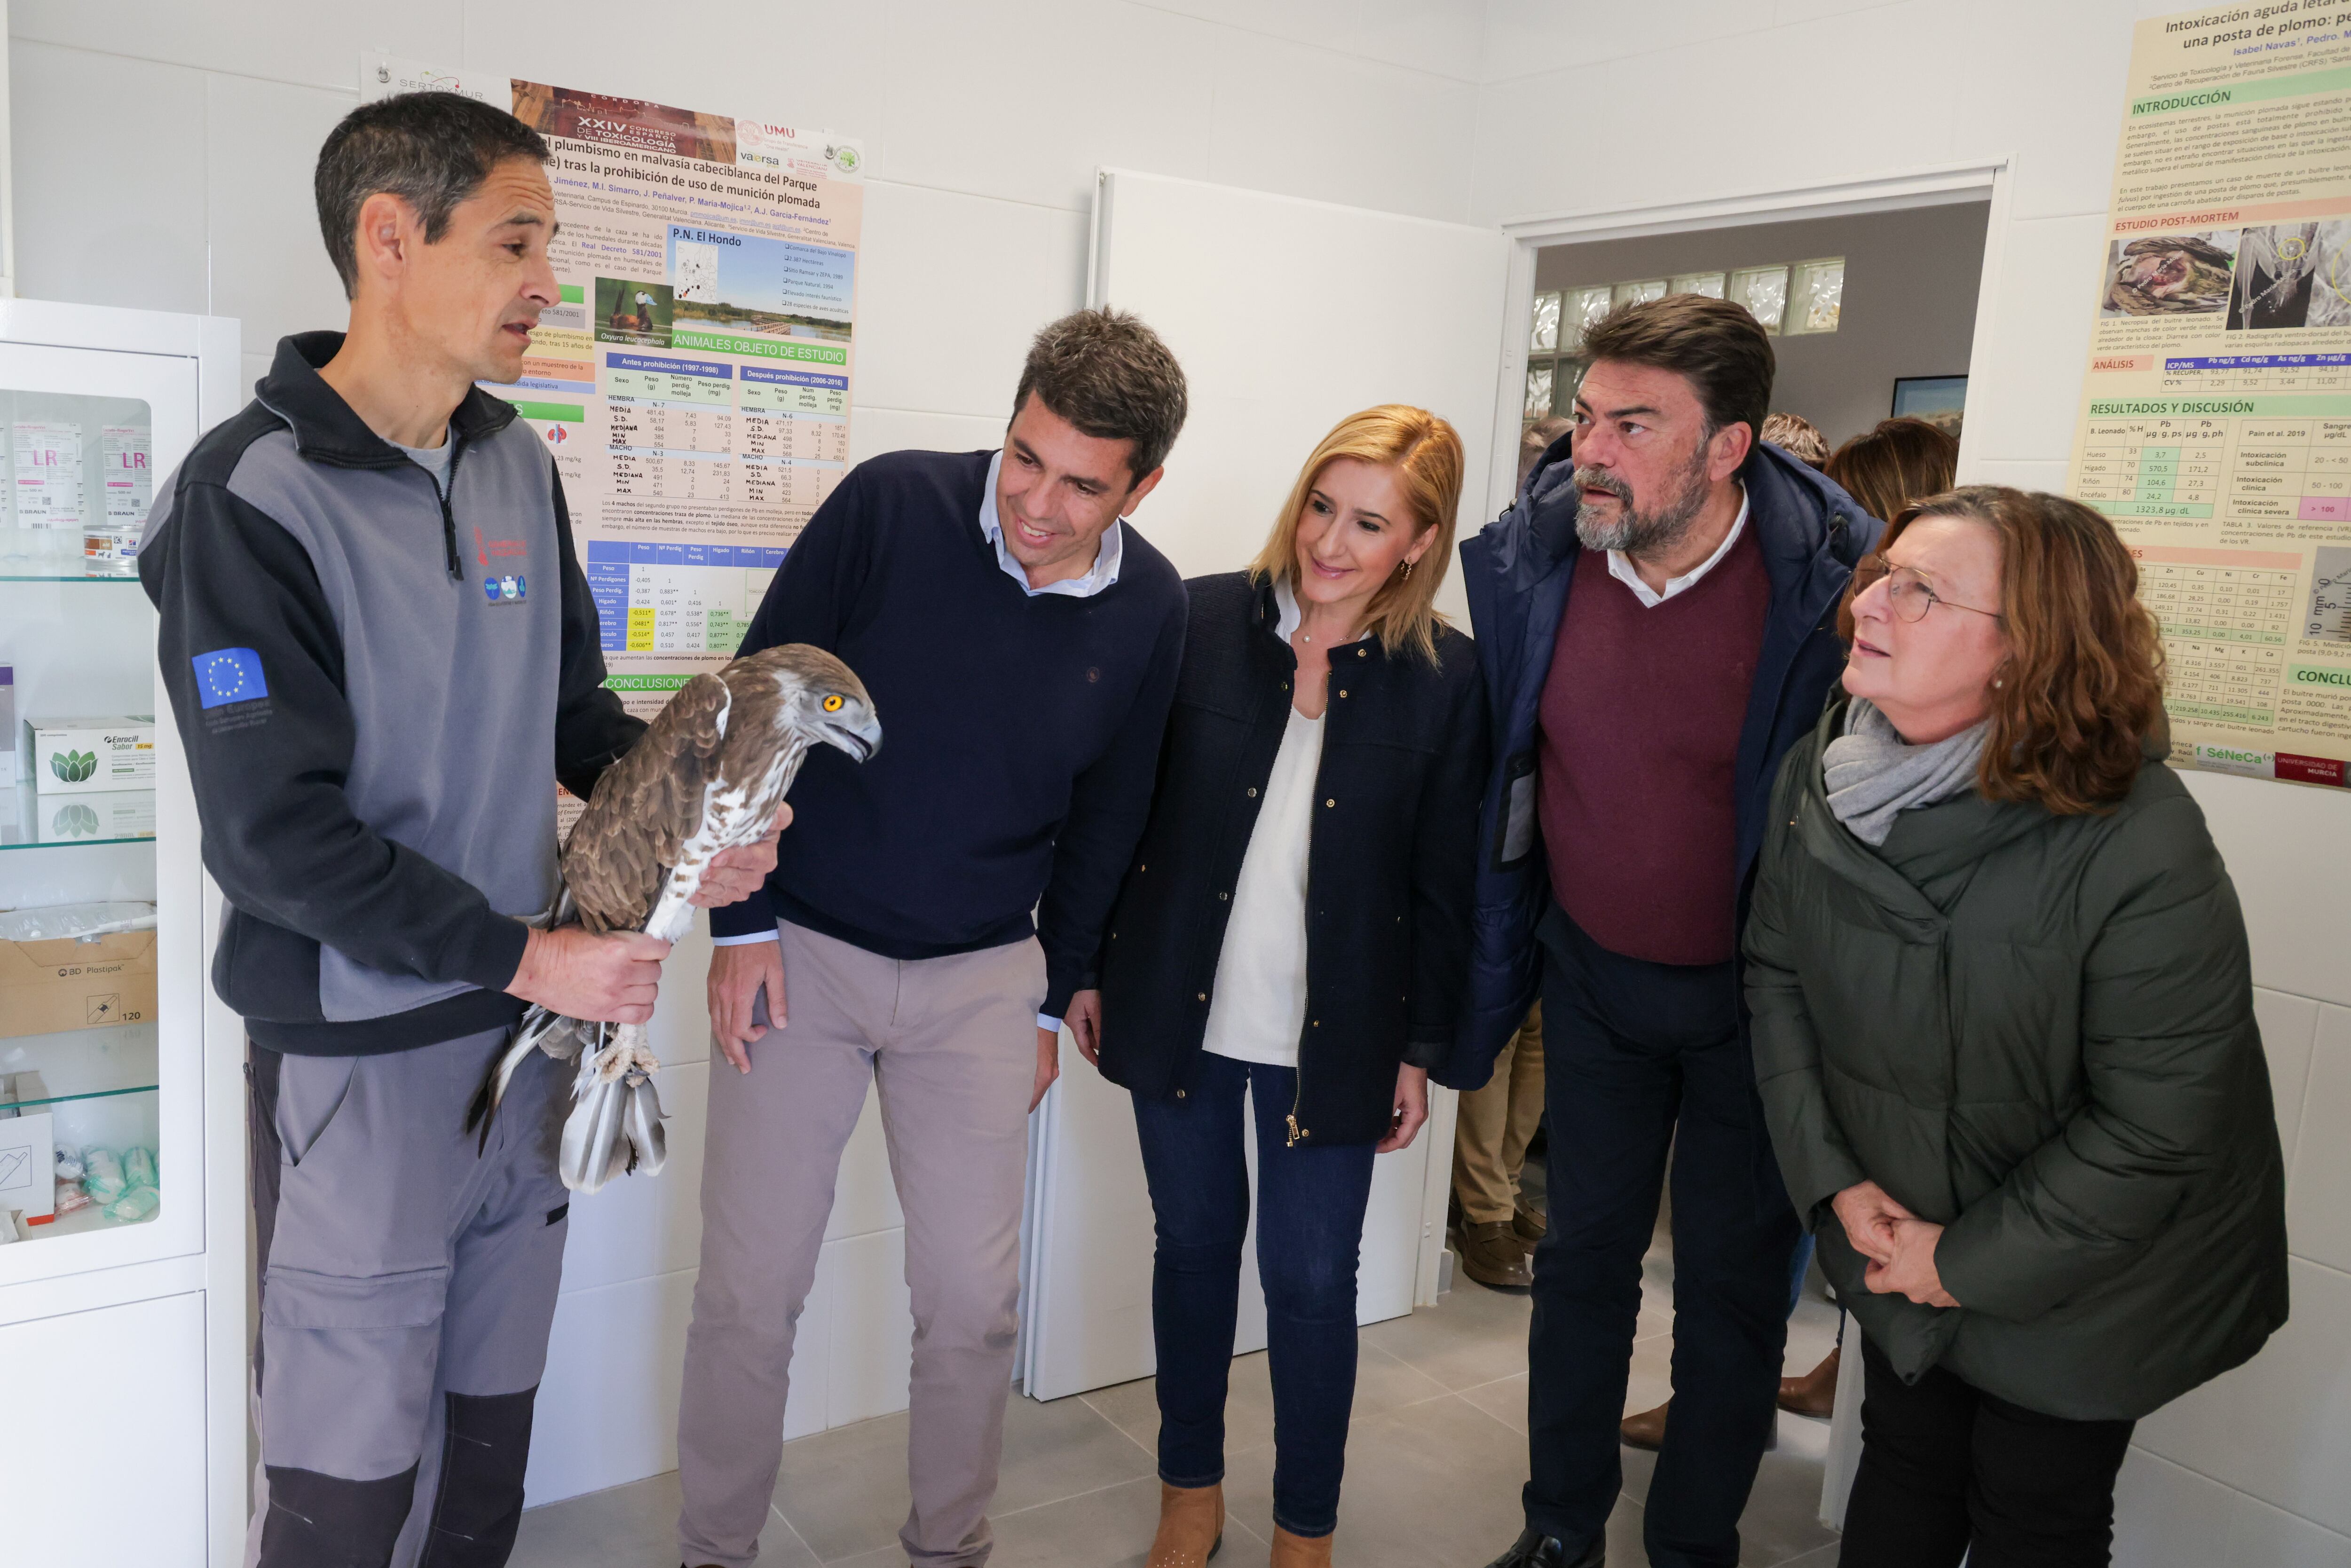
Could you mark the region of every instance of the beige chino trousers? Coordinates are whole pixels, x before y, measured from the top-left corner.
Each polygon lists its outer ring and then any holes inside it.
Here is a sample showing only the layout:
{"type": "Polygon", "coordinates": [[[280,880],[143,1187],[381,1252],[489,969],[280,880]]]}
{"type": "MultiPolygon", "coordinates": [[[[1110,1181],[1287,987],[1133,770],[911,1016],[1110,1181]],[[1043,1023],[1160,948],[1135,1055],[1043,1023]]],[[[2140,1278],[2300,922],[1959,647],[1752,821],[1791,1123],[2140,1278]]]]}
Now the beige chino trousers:
{"type": "Polygon", "coordinates": [[[1499,1053],[1491,1078],[1483,1088],[1459,1094],[1452,1187],[1465,1223],[1473,1225],[1510,1220],[1519,1197],[1519,1182],[1527,1150],[1544,1111],[1544,1083],[1540,1002],[1510,1043],[1499,1053]]]}
{"type": "Polygon", "coordinates": [[[895,961],[787,923],[780,927],[789,1025],[749,1047],[752,1071],[740,1075],[714,1052],[702,1193],[703,1239],[684,1371],[679,1437],[683,1562],[740,1568],[752,1563],[776,1487],[796,1325],[813,1281],[842,1153],[872,1084],[877,1083],[889,1159],[904,1220],[905,1265],[914,1322],[908,1469],[913,1505],[900,1539],[914,1568],[967,1568],[986,1562],[993,1542],[985,1512],[995,1493],[1017,1333],[1019,1241],[1026,1166],[1026,1122],[1037,1057],[1036,1014],[1047,991],[1043,953],[1034,939],[972,954],[895,961]]]}

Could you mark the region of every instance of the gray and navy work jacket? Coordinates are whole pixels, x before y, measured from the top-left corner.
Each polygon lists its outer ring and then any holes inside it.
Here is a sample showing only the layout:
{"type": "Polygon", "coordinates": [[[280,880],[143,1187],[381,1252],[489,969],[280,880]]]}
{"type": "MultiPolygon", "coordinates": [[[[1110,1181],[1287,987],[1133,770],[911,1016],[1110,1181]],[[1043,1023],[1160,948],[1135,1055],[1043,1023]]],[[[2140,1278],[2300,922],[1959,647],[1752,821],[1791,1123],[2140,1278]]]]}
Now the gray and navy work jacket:
{"type": "Polygon", "coordinates": [[[596,612],[577,560],[562,490],[546,446],[509,404],[475,388],[452,415],[446,498],[430,473],[372,432],[317,371],[340,349],[341,334],[320,331],[285,339],[252,403],[201,441],[159,494],[138,559],[142,583],[160,612],[160,664],[193,776],[205,863],[227,899],[212,979],[259,1046],[302,1054],[375,1054],[450,1040],[513,1021],[524,1005],[507,993],[528,939],[524,921],[550,908],[557,890],[556,783],[580,796],[643,729],[605,686],[596,612]]]}

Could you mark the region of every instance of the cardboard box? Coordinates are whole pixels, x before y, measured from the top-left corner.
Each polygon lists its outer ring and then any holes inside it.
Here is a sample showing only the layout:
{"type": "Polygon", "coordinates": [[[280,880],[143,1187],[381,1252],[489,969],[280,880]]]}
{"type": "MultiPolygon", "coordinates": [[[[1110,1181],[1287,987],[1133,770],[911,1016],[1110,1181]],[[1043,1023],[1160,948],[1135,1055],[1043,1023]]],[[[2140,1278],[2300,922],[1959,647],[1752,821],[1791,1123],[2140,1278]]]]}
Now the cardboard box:
{"type": "Polygon", "coordinates": [[[157,1005],[156,932],[145,930],[87,938],[29,942],[0,942],[0,1037],[32,1035],[112,1026],[154,1019],[157,1005]]]}
{"type": "Polygon", "coordinates": [[[6,1210],[16,1210],[27,1225],[41,1225],[55,1218],[55,1150],[51,1113],[46,1109],[0,1119],[0,1221],[5,1221],[6,1210]]]}
{"type": "Polygon", "coordinates": [[[85,793],[153,789],[156,781],[155,727],[152,715],[26,719],[28,765],[38,794],[85,793]]]}

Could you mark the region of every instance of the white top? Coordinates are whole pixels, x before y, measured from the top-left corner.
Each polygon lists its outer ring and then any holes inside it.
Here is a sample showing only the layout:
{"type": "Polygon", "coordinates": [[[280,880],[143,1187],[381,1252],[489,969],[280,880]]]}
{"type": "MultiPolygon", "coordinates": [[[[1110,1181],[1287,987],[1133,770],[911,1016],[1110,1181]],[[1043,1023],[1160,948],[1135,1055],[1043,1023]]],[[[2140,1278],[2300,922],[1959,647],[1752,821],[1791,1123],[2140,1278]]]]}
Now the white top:
{"type": "Polygon", "coordinates": [[[1292,706],[1240,871],[1218,963],[1202,1049],[1230,1059],[1294,1068],[1307,1009],[1306,904],[1312,807],[1323,735],[1323,720],[1305,717],[1292,706]]]}
{"type": "Polygon", "coordinates": [[[1123,521],[1114,521],[1099,540],[1096,558],[1087,572],[1079,577],[1051,582],[1041,588],[1030,588],[1026,570],[1008,549],[995,499],[1003,455],[1000,448],[991,459],[978,517],[979,525],[996,550],[1000,566],[1031,597],[1049,595],[1092,597],[1117,582],[1123,558],[1123,521]]]}
{"type": "Polygon", "coordinates": [[[1662,592],[1652,591],[1641,578],[1629,558],[1622,550],[1609,550],[1609,570],[1611,575],[1629,587],[1644,608],[1653,608],[1693,586],[1726,557],[1742,531],[1749,514],[1748,500],[1743,486],[1740,508],[1723,541],[1710,556],[1687,574],[1668,579],[1662,592]]]}

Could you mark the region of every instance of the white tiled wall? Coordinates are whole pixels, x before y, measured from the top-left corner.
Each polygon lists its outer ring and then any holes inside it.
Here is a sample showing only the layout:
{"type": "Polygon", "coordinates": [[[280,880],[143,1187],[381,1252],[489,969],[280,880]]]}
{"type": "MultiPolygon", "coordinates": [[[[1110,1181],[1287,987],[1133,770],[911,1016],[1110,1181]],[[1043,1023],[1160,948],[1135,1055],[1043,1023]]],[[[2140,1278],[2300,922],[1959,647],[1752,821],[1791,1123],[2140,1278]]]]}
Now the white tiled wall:
{"type": "MultiPolygon", "coordinates": [[[[243,319],[248,382],[286,332],[341,323],[342,298],[316,233],[308,180],[319,141],[356,99],[358,57],[366,48],[671,102],[831,126],[865,138],[871,175],[861,276],[853,458],[909,445],[967,449],[998,441],[1026,340],[1040,323],[1082,303],[1092,170],[1110,163],[1464,221],[1470,214],[1480,0],[1186,0],[1135,5],[1115,0],[895,0],[837,6],[807,0],[705,0],[690,36],[644,33],[641,5],[585,0],[553,10],[517,0],[15,0],[8,12],[20,291],[27,296],[230,315],[243,319]]],[[[678,1364],[694,1280],[708,1050],[699,988],[705,950],[691,941],[674,957],[658,1027],[672,1165],[578,1201],[528,1486],[537,1503],[674,1467],[678,1364]]],[[[815,1290],[801,1320],[788,1430],[796,1435],[904,1407],[910,1328],[897,1208],[872,1105],[847,1155],[815,1290]]]]}
{"type": "MultiPolygon", "coordinates": [[[[1932,0],[1767,0],[1642,8],[1526,0],[1491,0],[1487,9],[1475,214],[1485,221],[1667,202],[1899,172],[1938,163],[2010,159],[2012,175],[1984,343],[1972,367],[1963,478],[2061,488],[2078,398],[2133,21],[2185,7],[2172,0],[1975,0],[1958,7],[1932,0]]],[[[2341,888],[2351,832],[2351,793],[2200,775],[2189,779],[2229,863],[2245,910],[2290,1180],[2293,1321],[2254,1362],[2145,1422],[2123,1479],[2116,1562],[2124,1568],[2351,1567],[2351,907],[2341,888]]]]}
{"type": "MultiPolygon", "coordinates": [[[[871,182],[853,455],[912,445],[973,447],[997,439],[1027,332],[1081,299],[1090,172],[1101,162],[1466,222],[1685,199],[2006,156],[2014,169],[1984,352],[1974,366],[1967,476],[2046,487],[2063,483],[2132,22],[2174,1],[1699,0],[1672,7],[1604,5],[1589,0],[706,0],[694,34],[806,47],[716,48],[646,36],[624,0],[580,0],[558,11],[516,0],[15,0],[9,8],[20,289],[32,296],[240,316],[254,375],[279,334],[338,321],[340,302],[304,195],[318,140],[350,102],[360,49],[507,70],[623,94],[828,124],[866,138],[871,182]]],[[[2292,1180],[2294,1322],[2256,1363],[2148,1422],[2124,1479],[2124,1568],[2351,1563],[2351,974],[2339,878],[2351,797],[2205,776],[2193,780],[2244,898],[2292,1180]]],[[[662,1019],[672,1171],[581,1202],[538,1429],[580,1435],[533,1464],[536,1501],[655,1471],[673,1462],[677,1348],[690,1296],[702,1096],[707,1081],[696,953],[681,950],[662,1019]]],[[[859,1130],[801,1336],[789,1429],[799,1433],[904,1404],[904,1284],[877,1126],[859,1130]]]]}

